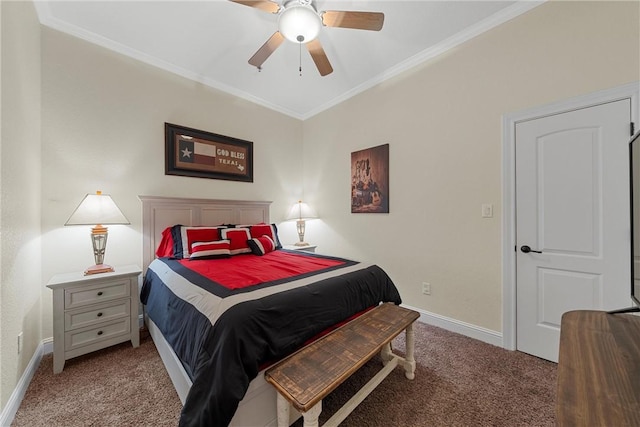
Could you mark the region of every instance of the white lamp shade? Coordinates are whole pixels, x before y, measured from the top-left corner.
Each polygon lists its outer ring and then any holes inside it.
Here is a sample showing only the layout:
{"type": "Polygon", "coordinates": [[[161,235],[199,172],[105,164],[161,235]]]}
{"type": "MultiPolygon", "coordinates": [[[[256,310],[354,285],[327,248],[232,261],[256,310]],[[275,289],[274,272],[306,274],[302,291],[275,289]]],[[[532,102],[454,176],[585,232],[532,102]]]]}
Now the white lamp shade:
{"type": "Polygon", "coordinates": [[[99,224],[103,225],[118,224],[131,224],[120,210],[110,196],[97,191],[97,194],[87,194],[65,223],[65,225],[94,225],[99,224]]]}
{"type": "Polygon", "coordinates": [[[278,24],[280,33],[289,40],[296,43],[308,43],[317,37],[322,25],[321,19],[314,9],[308,5],[299,4],[288,6],[280,16],[278,24]]]}
{"type": "Polygon", "coordinates": [[[310,219],[317,218],[317,215],[313,208],[312,208],[307,204],[301,201],[299,201],[292,206],[287,217],[290,220],[294,219],[299,220],[305,220],[310,219]]]}

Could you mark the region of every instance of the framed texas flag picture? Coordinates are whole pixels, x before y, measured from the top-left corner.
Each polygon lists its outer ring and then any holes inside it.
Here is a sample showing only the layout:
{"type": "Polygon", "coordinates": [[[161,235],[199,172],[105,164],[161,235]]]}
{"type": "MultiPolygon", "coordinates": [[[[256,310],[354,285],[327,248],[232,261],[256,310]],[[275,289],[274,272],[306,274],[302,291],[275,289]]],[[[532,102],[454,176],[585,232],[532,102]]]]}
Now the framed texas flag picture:
{"type": "Polygon", "coordinates": [[[174,175],[248,182],[253,182],[253,146],[252,142],[172,124],[165,122],[165,175],[174,175]]]}

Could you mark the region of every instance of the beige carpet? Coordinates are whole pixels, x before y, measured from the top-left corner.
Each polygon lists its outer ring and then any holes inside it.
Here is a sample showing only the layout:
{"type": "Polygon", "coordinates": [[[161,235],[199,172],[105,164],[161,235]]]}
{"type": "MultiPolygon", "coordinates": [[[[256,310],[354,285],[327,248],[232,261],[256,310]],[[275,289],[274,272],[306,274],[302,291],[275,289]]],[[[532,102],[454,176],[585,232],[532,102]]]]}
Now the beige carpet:
{"type": "MultiPolygon", "coordinates": [[[[404,377],[402,369],[397,369],[342,423],[344,427],[389,426],[554,426],[556,371],[556,364],[517,352],[512,352],[434,327],[416,323],[416,378],[411,382],[404,377]]],[[[52,372],[52,355],[45,356],[35,375],[12,425],[19,426],[141,426],[177,425],[181,405],[150,338],[144,338],[139,348],[135,349],[129,344],[123,344],[67,361],[64,371],[56,376],[52,372]]],[[[324,401],[321,422],[329,416],[379,369],[379,359],[374,358],[324,401]]],[[[398,354],[405,347],[402,335],[393,342],[398,354]]]]}
{"type": "Polygon", "coordinates": [[[140,347],[134,349],[129,342],[66,361],[64,369],[60,374],[53,375],[53,354],[44,355],[11,426],[91,426],[176,425],[182,406],[152,341],[147,334],[143,334],[140,347]]]}

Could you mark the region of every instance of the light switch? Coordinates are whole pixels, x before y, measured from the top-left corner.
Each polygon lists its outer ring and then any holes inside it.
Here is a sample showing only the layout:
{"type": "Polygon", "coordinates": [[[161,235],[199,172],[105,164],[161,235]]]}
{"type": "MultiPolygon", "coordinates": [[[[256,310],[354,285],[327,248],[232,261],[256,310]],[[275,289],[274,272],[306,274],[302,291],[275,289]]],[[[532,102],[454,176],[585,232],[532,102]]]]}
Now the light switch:
{"type": "Polygon", "coordinates": [[[482,217],[485,218],[492,218],[493,216],[493,205],[491,204],[482,204],[482,208],[481,206],[482,212],[482,217]]]}

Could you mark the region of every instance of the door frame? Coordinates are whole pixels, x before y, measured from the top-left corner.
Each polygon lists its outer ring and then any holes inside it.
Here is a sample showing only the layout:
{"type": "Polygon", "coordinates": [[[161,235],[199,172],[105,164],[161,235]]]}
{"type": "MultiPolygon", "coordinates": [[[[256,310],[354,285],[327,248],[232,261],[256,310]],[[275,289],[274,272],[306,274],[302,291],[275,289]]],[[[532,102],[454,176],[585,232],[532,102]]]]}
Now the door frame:
{"type": "Polygon", "coordinates": [[[517,306],[516,297],[517,284],[516,280],[516,197],[515,182],[516,178],[515,163],[515,128],[518,123],[526,121],[625,99],[631,99],[631,116],[636,125],[636,128],[640,127],[639,119],[640,105],[640,81],[631,83],[552,103],[545,105],[503,115],[502,120],[502,257],[502,334],[503,348],[510,350],[516,350],[516,310],[517,306]]]}

